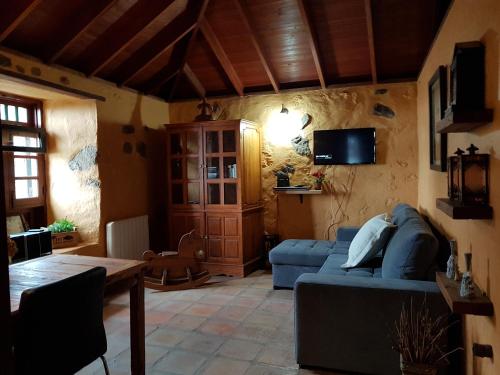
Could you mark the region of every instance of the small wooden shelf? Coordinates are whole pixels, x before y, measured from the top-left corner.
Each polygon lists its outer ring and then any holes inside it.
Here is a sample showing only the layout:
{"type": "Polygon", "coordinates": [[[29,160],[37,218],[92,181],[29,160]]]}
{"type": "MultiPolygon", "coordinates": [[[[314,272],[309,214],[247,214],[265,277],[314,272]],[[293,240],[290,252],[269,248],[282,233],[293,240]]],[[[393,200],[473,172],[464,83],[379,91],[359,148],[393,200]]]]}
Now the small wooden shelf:
{"type": "Polygon", "coordinates": [[[493,110],[491,109],[467,110],[459,109],[453,106],[447,109],[443,119],[437,122],[436,126],[439,133],[454,133],[467,132],[479,127],[487,124],[493,121],[493,110]]]}
{"type": "Polygon", "coordinates": [[[454,219],[466,219],[487,220],[492,219],[493,215],[493,208],[488,205],[465,205],[458,201],[451,200],[447,198],[438,198],[436,201],[436,207],[454,219]]]}
{"type": "Polygon", "coordinates": [[[460,283],[454,280],[451,280],[447,278],[445,273],[441,272],[436,272],[436,281],[440,289],[442,294],[453,313],[486,316],[493,316],[493,305],[489,298],[482,293],[478,286],[474,284],[475,292],[475,296],[471,298],[464,298],[460,296],[460,283]]]}
{"type": "Polygon", "coordinates": [[[276,193],[290,195],[299,195],[300,203],[303,203],[303,196],[306,195],[315,195],[322,194],[322,190],[281,190],[274,188],[273,188],[276,193]]]}

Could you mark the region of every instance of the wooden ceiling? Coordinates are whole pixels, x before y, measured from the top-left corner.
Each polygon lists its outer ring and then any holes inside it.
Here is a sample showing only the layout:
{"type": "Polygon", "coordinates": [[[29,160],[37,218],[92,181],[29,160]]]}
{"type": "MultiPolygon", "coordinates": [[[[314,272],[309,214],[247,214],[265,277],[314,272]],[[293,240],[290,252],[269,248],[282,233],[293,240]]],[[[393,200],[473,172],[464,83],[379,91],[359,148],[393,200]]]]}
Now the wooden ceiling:
{"type": "Polygon", "coordinates": [[[251,92],[274,91],[295,88],[415,80],[451,0],[70,0],[0,0],[0,46],[36,57],[49,64],[56,64],[132,88],[146,94],[156,95],[168,101],[224,95],[244,95],[251,92]]]}

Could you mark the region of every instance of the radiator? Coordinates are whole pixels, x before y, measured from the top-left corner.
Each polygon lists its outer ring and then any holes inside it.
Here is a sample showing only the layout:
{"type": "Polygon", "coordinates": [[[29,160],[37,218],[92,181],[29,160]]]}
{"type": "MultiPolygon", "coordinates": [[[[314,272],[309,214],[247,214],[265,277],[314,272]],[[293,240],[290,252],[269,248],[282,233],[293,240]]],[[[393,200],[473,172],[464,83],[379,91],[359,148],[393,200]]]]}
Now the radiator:
{"type": "Polygon", "coordinates": [[[149,216],[145,215],[128,219],[110,222],[106,226],[106,234],[107,256],[112,258],[131,259],[141,260],[143,252],[149,249],[149,240],[148,217],[149,216]]]}

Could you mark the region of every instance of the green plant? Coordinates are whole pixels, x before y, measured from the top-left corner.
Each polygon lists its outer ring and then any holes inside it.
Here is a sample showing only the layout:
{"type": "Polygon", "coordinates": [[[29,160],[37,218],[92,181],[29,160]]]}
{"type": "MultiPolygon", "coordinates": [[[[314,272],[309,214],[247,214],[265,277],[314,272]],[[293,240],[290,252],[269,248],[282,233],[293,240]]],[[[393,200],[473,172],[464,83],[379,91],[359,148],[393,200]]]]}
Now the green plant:
{"type": "Polygon", "coordinates": [[[51,232],[55,233],[70,232],[75,230],[75,224],[71,221],[65,218],[66,219],[60,219],[55,221],[55,222],[48,226],[48,228],[51,232]]]}

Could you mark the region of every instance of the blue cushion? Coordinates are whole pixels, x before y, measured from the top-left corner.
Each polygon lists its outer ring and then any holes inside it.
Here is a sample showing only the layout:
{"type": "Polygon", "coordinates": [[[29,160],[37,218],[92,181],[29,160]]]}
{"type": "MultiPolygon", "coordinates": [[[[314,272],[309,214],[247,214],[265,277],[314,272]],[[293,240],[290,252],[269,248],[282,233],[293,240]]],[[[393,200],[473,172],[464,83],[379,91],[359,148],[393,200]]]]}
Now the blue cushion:
{"type": "Polygon", "coordinates": [[[314,266],[321,267],[329,255],[334,252],[335,242],[331,241],[305,240],[299,240],[292,239],[284,241],[269,252],[269,259],[271,264],[310,266],[314,266]]]}
{"type": "Polygon", "coordinates": [[[409,205],[407,204],[399,204],[393,209],[392,216],[392,221],[395,225],[400,226],[404,225],[404,224],[408,219],[413,218],[421,218],[417,210],[409,205]]]}
{"type": "Polygon", "coordinates": [[[422,280],[427,280],[429,275],[428,273],[435,261],[438,245],[437,240],[432,233],[429,227],[419,215],[414,216],[410,209],[404,208],[405,213],[397,219],[402,220],[403,224],[398,226],[398,228],[389,242],[387,246],[382,265],[382,278],[388,278],[422,280]]]}
{"type": "Polygon", "coordinates": [[[379,262],[371,262],[365,266],[346,269],[341,268],[341,266],[347,259],[347,255],[334,253],[329,256],[323,265],[317,273],[324,274],[347,276],[370,277],[374,277],[381,278],[381,267],[374,267],[371,265],[379,265],[379,262]]]}

